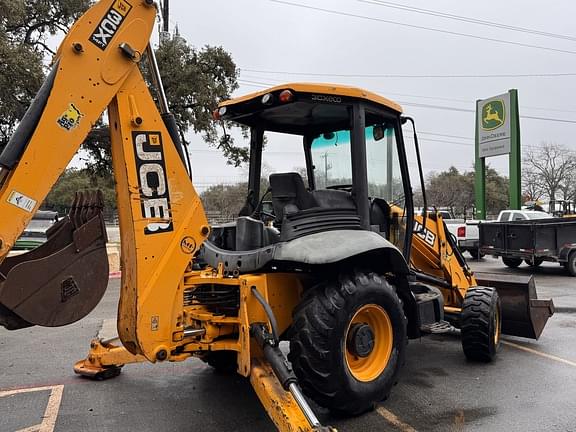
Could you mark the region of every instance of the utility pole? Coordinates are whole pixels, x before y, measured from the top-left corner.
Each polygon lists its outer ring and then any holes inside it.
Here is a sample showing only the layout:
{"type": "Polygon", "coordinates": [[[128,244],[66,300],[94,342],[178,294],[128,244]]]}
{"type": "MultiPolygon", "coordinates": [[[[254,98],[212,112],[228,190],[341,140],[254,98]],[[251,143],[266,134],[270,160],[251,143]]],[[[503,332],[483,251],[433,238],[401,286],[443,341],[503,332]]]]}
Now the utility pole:
{"type": "Polygon", "coordinates": [[[320,157],[324,159],[324,169],[325,167],[324,174],[324,179],[325,183],[324,187],[327,187],[328,185],[328,170],[332,168],[331,164],[328,163],[328,157],[329,153],[327,152],[326,152],[320,157]]]}
{"type": "Polygon", "coordinates": [[[169,22],[169,0],[163,0],[161,4],[162,14],[162,27],[160,30],[160,44],[170,39],[169,22]]]}
{"type": "Polygon", "coordinates": [[[163,17],[163,31],[167,33],[169,33],[169,0],[163,0],[163,13],[162,11],[163,17]]]}

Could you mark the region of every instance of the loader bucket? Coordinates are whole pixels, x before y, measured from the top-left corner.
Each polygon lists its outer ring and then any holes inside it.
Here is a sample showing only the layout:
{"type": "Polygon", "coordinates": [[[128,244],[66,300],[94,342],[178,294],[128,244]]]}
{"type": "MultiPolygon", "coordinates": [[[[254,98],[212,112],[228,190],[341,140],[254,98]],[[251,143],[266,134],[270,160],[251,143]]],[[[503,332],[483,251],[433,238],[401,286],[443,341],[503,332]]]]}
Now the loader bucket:
{"type": "Polygon", "coordinates": [[[0,324],[9,330],[13,330],[36,325],[48,327],[63,326],[74,322],[84,317],[98,304],[106,289],[108,282],[108,259],[106,249],[106,232],[101,211],[103,206],[102,193],[98,192],[77,193],[68,216],[59,221],[48,230],[46,242],[30,252],[5,259],[0,266],[0,324]]]}
{"type": "Polygon", "coordinates": [[[475,276],[479,285],[496,288],[501,300],[502,316],[502,333],[517,336],[535,339],[539,338],[548,320],[554,313],[553,299],[545,300],[538,300],[533,276],[489,273],[483,273],[477,272],[475,276]]]}

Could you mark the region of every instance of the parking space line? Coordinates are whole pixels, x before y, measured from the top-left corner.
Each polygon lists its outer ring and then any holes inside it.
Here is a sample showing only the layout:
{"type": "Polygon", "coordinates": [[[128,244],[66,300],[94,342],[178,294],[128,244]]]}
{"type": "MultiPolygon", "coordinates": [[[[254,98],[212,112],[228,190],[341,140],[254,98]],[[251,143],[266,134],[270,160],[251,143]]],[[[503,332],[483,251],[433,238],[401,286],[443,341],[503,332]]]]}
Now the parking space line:
{"type": "Polygon", "coordinates": [[[377,413],[383,417],[390,424],[403,432],[418,432],[414,428],[407,424],[403,422],[394,414],[390,411],[379,405],[376,409],[377,413]]]}
{"type": "Polygon", "coordinates": [[[17,431],[18,432],[53,432],[55,427],[56,422],[61,403],[63,393],[64,385],[58,385],[54,386],[49,386],[30,388],[26,388],[4,391],[0,391],[0,398],[3,397],[13,396],[19,394],[46,391],[50,390],[50,394],[48,402],[42,418],[43,419],[41,424],[36,425],[17,431]]]}
{"type": "Polygon", "coordinates": [[[526,352],[545,358],[561,363],[574,367],[576,367],[576,362],[565,359],[549,354],[538,351],[518,344],[511,342],[502,340],[501,342],[504,344],[526,352]]]}
{"type": "Polygon", "coordinates": [[[18,432],[39,432],[39,429],[40,425],[36,425],[23,429],[16,431],[18,432]]]}
{"type": "Polygon", "coordinates": [[[40,428],[37,432],[53,432],[56,422],[61,403],[63,393],[64,385],[53,387],[44,415],[44,419],[40,428]]]}

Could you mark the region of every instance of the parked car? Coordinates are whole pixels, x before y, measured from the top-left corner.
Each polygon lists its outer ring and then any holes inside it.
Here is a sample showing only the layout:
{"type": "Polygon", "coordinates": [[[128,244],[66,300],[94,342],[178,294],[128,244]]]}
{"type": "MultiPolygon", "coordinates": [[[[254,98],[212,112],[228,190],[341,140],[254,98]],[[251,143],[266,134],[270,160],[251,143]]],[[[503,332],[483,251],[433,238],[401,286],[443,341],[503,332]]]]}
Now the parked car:
{"type": "Polygon", "coordinates": [[[469,220],[465,221],[456,219],[452,221],[445,221],[449,230],[456,238],[459,249],[463,252],[468,252],[475,260],[485,255],[479,251],[479,232],[478,228],[480,221],[476,220],[469,220]]]}
{"type": "Polygon", "coordinates": [[[518,221],[527,220],[550,219],[555,217],[543,211],[529,210],[502,210],[499,214],[497,219],[492,222],[499,222],[518,221]]]}
{"type": "Polygon", "coordinates": [[[41,211],[37,211],[20,237],[15,243],[12,249],[13,251],[33,249],[44,243],[47,239],[46,232],[54,223],[58,221],[58,213],[54,211],[41,211]]]}
{"type": "Polygon", "coordinates": [[[436,210],[440,214],[445,222],[449,232],[455,237],[456,243],[461,252],[468,252],[472,257],[477,259],[482,256],[479,251],[479,240],[478,227],[479,221],[475,220],[467,220],[459,218],[455,218],[449,210],[436,210]]]}

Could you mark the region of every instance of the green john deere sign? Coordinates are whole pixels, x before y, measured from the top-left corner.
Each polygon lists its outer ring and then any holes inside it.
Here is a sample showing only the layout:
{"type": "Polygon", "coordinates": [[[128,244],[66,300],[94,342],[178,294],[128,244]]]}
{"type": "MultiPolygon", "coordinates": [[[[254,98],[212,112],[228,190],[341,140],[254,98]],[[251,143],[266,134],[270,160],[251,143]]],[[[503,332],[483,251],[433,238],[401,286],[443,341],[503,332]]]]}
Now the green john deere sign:
{"type": "Polygon", "coordinates": [[[509,113],[510,111],[510,93],[497,96],[477,102],[477,138],[479,145],[479,156],[482,158],[506,154],[509,154],[511,150],[511,125],[509,113]]]}
{"type": "Polygon", "coordinates": [[[503,100],[498,99],[492,101],[488,103],[483,106],[482,119],[482,129],[486,131],[490,131],[498,128],[504,125],[506,117],[506,110],[505,105],[503,100]]]}
{"type": "Polygon", "coordinates": [[[520,177],[521,173],[520,132],[518,105],[518,94],[516,90],[510,90],[508,93],[477,101],[476,112],[476,160],[475,165],[476,177],[475,184],[476,206],[476,218],[485,220],[486,214],[485,184],[486,176],[486,158],[508,154],[509,158],[510,202],[510,209],[519,209],[521,204],[521,189],[520,177]]]}

